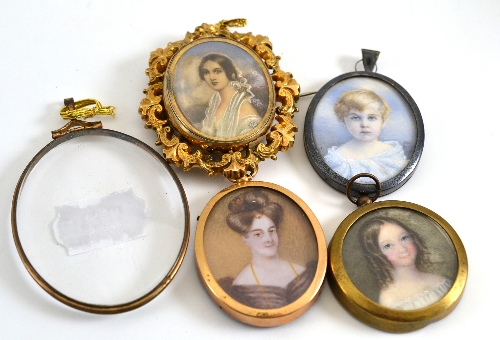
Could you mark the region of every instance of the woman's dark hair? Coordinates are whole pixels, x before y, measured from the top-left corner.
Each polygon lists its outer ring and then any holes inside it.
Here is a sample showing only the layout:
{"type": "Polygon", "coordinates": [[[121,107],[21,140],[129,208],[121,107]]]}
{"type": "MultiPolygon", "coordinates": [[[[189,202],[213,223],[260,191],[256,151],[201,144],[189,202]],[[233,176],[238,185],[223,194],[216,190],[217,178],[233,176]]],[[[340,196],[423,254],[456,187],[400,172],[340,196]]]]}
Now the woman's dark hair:
{"type": "Polygon", "coordinates": [[[385,217],[381,218],[376,218],[366,221],[360,228],[358,236],[364,252],[365,258],[367,259],[370,269],[377,279],[377,283],[380,289],[385,287],[394,281],[392,273],[394,268],[392,264],[381,251],[378,239],[381,227],[385,224],[394,224],[404,229],[408,234],[416,246],[417,250],[415,265],[418,270],[424,271],[429,263],[428,256],[428,252],[424,242],[415,232],[399,221],[392,218],[385,217]]]}
{"type": "Polygon", "coordinates": [[[254,218],[264,215],[270,218],[274,222],[276,227],[279,228],[279,225],[283,216],[283,209],[281,205],[275,202],[269,202],[269,199],[267,195],[258,189],[250,189],[241,194],[236,197],[229,203],[228,208],[231,213],[227,216],[226,221],[230,228],[239,234],[246,235],[250,229],[254,218]]]}
{"type": "Polygon", "coordinates": [[[204,56],[201,61],[198,68],[199,76],[201,80],[204,80],[203,68],[204,64],[208,61],[212,61],[217,63],[223,68],[227,78],[231,81],[237,80],[238,74],[234,65],[230,59],[222,54],[218,54],[214,53],[215,54],[209,54],[204,56]]]}

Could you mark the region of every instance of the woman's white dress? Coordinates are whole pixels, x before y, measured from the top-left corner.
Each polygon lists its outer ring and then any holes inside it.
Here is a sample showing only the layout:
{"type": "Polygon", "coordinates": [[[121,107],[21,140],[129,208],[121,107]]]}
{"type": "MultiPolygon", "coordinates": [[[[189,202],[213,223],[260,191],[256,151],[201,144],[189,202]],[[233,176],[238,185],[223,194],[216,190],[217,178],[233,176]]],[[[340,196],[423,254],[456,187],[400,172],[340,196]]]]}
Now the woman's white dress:
{"type": "Polygon", "coordinates": [[[240,119],[240,110],[243,103],[248,97],[248,93],[244,91],[237,91],[232,97],[229,104],[224,113],[220,121],[216,121],[216,112],[221,100],[219,92],[216,91],[212,96],[209,102],[209,105],[205,112],[206,116],[202,123],[201,132],[207,135],[219,138],[233,138],[244,134],[255,128],[262,119],[259,115],[248,115],[240,119]]]}

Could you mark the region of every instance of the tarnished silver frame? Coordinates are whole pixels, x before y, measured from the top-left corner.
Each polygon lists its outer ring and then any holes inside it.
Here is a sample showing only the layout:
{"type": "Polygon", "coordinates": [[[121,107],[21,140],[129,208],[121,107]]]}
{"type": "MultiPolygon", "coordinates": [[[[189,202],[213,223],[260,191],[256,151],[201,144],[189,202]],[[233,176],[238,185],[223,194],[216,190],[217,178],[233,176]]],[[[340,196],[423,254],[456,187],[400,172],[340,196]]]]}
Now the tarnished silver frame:
{"type": "MultiPolygon", "coordinates": [[[[304,141],[306,153],[314,169],[323,180],[335,189],[345,194],[347,184],[349,179],[340,175],[327,165],[321,152],[320,147],[315,139],[315,133],[313,125],[313,121],[318,114],[317,109],[318,105],[324,96],[334,87],[340,83],[345,81],[366,79],[371,80],[375,80],[392,87],[394,91],[400,95],[407,104],[412,116],[412,120],[416,130],[415,145],[406,165],[398,174],[391,178],[381,182],[381,196],[386,195],[396,190],[406,183],[415,171],[423,151],[425,134],[423,121],[419,110],[415,102],[408,92],[395,81],[387,77],[374,72],[360,71],[343,74],[333,79],[327,83],[319,90],[310,103],[305,120],[304,133],[304,141]]],[[[375,184],[361,184],[356,182],[352,186],[352,190],[358,196],[369,193],[375,193],[375,184]]],[[[334,115],[332,106],[332,115],[334,115]]]]}

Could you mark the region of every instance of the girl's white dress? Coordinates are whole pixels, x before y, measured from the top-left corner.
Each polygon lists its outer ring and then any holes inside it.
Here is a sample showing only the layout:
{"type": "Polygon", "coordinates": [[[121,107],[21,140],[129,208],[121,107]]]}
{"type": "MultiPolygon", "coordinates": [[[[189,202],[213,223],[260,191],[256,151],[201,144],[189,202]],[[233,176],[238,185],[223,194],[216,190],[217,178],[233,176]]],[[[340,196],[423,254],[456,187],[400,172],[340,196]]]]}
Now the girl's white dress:
{"type": "Polygon", "coordinates": [[[439,283],[431,289],[426,291],[411,298],[393,304],[387,307],[395,309],[404,310],[413,310],[423,308],[435,303],[441,299],[449,290],[451,287],[452,282],[448,279],[445,279],[439,283]]]}
{"type": "MultiPolygon", "coordinates": [[[[385,142],[393,147],[388,150],[378,154],[370,158],[364,159],[348,159],[343,157],[338,151],[338,146],[333,146],[329,148],[327,153],[324,157],[324,160],[329,167],[338,174],[344,178],[349,179],[360,173],[369,173],[376,176],[381,183],[394,177],[404,169],[408,163],[402,147],[397,141],[389,141],[385,142]]],[[[361,182],[370,183],[370,179],[361,178],[357,181],[361,182]]]]}

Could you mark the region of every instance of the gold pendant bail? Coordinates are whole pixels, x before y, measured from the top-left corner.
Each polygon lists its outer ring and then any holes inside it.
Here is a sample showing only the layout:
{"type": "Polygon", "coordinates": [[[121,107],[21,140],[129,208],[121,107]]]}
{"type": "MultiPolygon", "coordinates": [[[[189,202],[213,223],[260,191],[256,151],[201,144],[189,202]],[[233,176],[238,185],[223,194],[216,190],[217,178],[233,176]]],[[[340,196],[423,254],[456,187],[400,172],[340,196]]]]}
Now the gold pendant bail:
{"type": "Polygon", "coordinates": [[[89,98],[90,99],[85,99],[75,102],[73,98],[67,98],[63,100],[65,105],[60,111],[61,118],[69,120],[72,119],[84,118],[82,119],[90,118],[96,115],[109,115],[114,116],[114,106],[104,106],[97,100],[89,98]],[[92,108],[84,108],[90,105],[96,105],[92,108]]]}
{"type": "Polygon", "coordinates": [[[227,27],[245,27],[247,23],[246,19],[242,18],[238,18],[236,19],[226,20],[222,20],[215,25],[217,29],[223,29],[227,27]]]}

